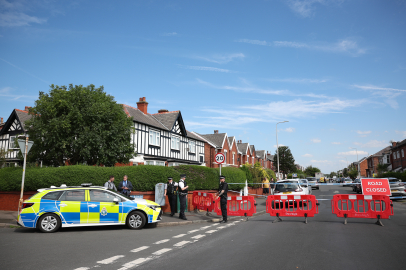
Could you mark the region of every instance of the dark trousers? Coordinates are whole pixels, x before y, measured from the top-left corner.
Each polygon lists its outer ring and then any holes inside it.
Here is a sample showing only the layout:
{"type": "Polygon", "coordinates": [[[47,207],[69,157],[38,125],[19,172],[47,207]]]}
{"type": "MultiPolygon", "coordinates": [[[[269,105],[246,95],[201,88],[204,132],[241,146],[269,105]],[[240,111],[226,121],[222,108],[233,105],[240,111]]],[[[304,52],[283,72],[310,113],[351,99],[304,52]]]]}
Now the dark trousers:
{"type": "Polygon", "coordinates": [[[227,221],[227,198],[221,197],[220,201],[221,209],[222,214],[224,222],[225,221],[227,221]]]}
{"type": "Polygon", "coordinates": [[[186,206],[186,201],[187,195],[183,195],[179,194],[180,207],[180,211],[179,216],[181,218],[185,217],[185,214],[184,214],[186,206]]]}
{"type": "Polygon", "coordinates": [[[176,213],[177,211],[177,199],[176,195],[170,194],[168,194],[168,200],[170,205],[171,213],[172,214],[176,213]]]}

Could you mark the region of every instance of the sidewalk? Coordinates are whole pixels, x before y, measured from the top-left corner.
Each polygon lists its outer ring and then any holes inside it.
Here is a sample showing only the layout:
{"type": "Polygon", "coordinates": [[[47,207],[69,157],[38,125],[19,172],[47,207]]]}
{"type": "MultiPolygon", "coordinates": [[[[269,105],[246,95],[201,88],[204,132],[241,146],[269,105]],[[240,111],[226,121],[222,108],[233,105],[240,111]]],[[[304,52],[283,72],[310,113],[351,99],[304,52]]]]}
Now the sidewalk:
{"type": "MultiPolygon", "coordinates": [[[[187,220],[179,219],[178,214],[171,218],[169,214],[163,214],[161,221],[157,223],[157,227],[170,226],[174,226],[190,224],[194,223],[211,222],[219,222],[223,217],[219,216],[214,212],[210,212],[210,216],[207,216],[205,211],[197,212],[192,211],[190,212],[185,212],[187,220]]],[[[0,211],[0,228],[8,227],[13,226],[13,227],[18,226],[16,222],[17,220],[17,211],[0,211]]],[[[253,216],[264,214],[266,211],[266,199],[263,197],[258,197],[255,199],[257,203],[256,210],[256,214],[253,216]]],[[[228,219],[231,220],[236,219],[242,217],[237,217],[229,216],[228,219]]]]}

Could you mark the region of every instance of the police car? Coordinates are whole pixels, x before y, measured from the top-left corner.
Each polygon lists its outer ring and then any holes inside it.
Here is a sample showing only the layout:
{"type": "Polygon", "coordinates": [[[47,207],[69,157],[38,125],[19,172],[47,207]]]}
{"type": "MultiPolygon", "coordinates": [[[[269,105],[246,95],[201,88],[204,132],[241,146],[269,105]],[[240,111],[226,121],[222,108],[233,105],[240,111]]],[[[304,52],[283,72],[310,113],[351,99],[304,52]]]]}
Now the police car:
{"type": "Polygon", "coordinates": [[[17,223],[23,227],[34,228],[38,228],[40,231],[49,233],[57,231],[61,227],[70,227],[125,224],[131,229],[142,229],[146,223],[155,223],[161,220],[162,211],[160,205],[152,201],[136,198],[134,199],[99,186],[92,186],[92,184],[81,184],[83,185],[73,187],[64,185],[57,187],[52,186],[46,189],[39,189],[37,193],[27,200],[24,201],[18,217],[17,223]]]}

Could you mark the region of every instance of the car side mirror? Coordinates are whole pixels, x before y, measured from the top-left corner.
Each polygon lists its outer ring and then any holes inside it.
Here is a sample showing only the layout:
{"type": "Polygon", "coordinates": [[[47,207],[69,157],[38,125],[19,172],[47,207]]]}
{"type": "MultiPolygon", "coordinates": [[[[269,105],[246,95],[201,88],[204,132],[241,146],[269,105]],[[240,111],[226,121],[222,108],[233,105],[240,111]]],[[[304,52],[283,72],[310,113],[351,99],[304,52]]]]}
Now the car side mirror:
{"type": "Polygon", "coordinates": [[[118,204],[119,202],[118,198],[114,198],[113,201],[114,203],[118,204]]]}

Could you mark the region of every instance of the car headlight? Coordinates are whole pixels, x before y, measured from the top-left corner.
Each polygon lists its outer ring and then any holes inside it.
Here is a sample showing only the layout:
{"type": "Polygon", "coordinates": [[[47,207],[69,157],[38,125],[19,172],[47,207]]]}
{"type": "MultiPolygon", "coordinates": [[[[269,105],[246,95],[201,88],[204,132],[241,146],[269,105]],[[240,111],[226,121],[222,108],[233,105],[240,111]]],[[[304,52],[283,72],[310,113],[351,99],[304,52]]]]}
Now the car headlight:
{"type": "Polygon", "coordinates": [[[157,208],[160,208],[159,206],[155,205],[148,205],[146,206],[155,211],[160,211],[158,210],[160,209],[157,210],[157,208]]]}

